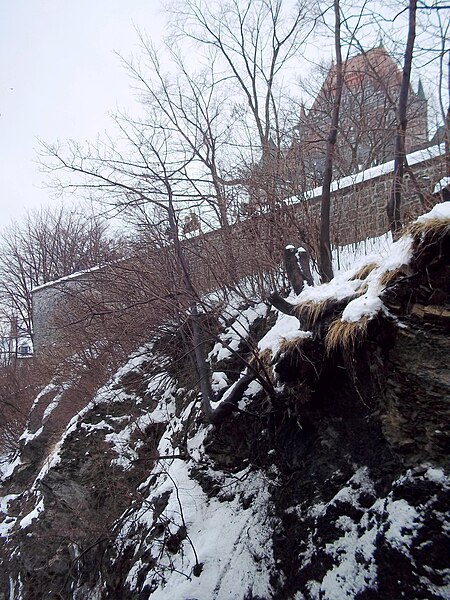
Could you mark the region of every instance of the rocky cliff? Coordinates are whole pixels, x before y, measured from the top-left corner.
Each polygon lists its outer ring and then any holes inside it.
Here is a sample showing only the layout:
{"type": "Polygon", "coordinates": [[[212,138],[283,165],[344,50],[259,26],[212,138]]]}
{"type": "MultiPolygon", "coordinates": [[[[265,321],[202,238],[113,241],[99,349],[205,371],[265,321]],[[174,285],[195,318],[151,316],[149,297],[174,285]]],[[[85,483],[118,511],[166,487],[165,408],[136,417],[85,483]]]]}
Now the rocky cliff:
{"type": "Polygon", "coordinates": [[[251,364],[270,385],[253,381],[236,411],[219,427],[208,426],[202,414],[190,357],[177,351],[179,332],[165,333],[159,344],[143,345],[109,381],[87,397],[82,396],[81,375],[63,383],[52,382],[37,398],[18,454],[3,477],[0,511],[0,598],[9,599],[243,599],[434,599],[450,597],[447,513],[449,504],[448,453],[449,376],[448,359],[450,214],[443,204],[421,219],[379,260],[357,265],[326,286],[311,288],[290,299],[296,316],[282,315],[257,300],[252,307],[233,298],[222,315],[218,340],[208,354],[218,401],[226,401],[227,390],[251,364]],[[59,430],[51,420],[58,410],[68,415],[59,430]]]}

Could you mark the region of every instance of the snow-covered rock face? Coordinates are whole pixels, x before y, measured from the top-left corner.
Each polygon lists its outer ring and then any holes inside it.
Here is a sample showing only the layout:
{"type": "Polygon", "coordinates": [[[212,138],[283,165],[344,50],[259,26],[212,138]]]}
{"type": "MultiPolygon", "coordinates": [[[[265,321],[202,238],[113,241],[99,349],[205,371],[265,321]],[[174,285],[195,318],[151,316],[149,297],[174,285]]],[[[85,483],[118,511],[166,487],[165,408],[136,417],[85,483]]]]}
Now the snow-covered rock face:
{"type": "MultiPolygon", "coordinates": [[[[219,342],[210,349],[213,384],[218,400],[247,367],[233,353],[247,346],[241,338],[252,338],[254,350],[271,359],[265,368],[276,390],[269,396],[256,381],[249,387],[236,412],[217,429],[205,423],[195,385],[188,387],[189,355],[171,364],[170,357],[150,345],[141,348],[73,417],[58,435],[48,435],[48,426],[69,391],[76,397],[77,377],[65,388],[48,385],[36,400],[36,406],[47,398],[41,421],[21,436],[22,452],[4,473],[0,512],[0,599],[17,600],[52,597],[70,600],[124,599],[273,600],[365,600],[403,598],[449,598],[447,513],[449,504],[448,439],[443,430],[448,417],[447,324],[449,234],[432,237],[427,232],[396,245],[366,276],[367,290],[384,308],[368,313],[352,297],[363,281],[352,279],[361,264],[329,285],[304,291],[309,301],[328,299],[330,311],[311,331],[300,331],[301,320],[267,313],[266,305],[226,307],[219,342]],[[323,347],[327,326],[351,313],[351,319],[369,318],[367,334],[353,353],[339,348],[328,354],[323,347]],[[379,285],[381,274],[392,270],[400,274],[384,288],[379,285]],[[399,268],[409,262],[408,275],[399,268]]],[[[436,212],[422,222],[434,223],[436,212]]]]}

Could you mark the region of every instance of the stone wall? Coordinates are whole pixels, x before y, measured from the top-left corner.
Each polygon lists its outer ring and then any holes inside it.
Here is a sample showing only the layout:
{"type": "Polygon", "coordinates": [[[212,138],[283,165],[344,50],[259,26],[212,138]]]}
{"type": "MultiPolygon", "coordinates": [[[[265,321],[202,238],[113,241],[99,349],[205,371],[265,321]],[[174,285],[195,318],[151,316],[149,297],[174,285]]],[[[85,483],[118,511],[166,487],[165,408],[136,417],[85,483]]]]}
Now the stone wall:
{"type": "MultiPolygon", "coordinates": [[[[292,198],[274,211],[250,217],[228,228],[200,234],[184,241],[184,250],[193,275],[194,285],[200,294],[240,281],[244,277],[252,277],[258,294],[273,288],[275,272],[281,261],[283,249],[288,243],[306,246],[314,259],[317,249],[320,216],[321,188],[310,192],[306,198],[292,198]]],[[[157,290],[160,299],[180,292],[183,288],[180,275],[169,249],[153,250],[136,265],[122,262],[117,265],[72,277],[36,289],[33,294],[34,342],[37,350],[57,338],[57,328],[53,318],[56,306],[67,302],[77,289],[110,289],[115,307],[121,303],[120,296],[126,297],[140,289],[143,295],[135,298],[135,306],[145,304],[145,294],[157,290]]],[[[387,164],[335,182],[331,205],[332,246],[341,246],[381,235],[389,229],[386,213],[386,204],[389,199],[392,181],[393,163],[387,164]]],[[[438,153],[435,148],[410,155],[409,160],[415,178],[430,204],[440,199],[431,197],[432,188],[445,174],[445,155],[438,153]]],[[[405,223],[424,211],[411,177],[406,175],[402,204],[402,212],[405,223]]],[[[147,327],[155,326],[153,317],[143,313],[140,318],[148,320],[147,327]]],[[[163,301],[160,301],[154,312],[164,315],[163,301]]],[[[101,298],[105,305],[112,301],[101,298]]]]}
{"type": "MultiPolygon", "coordinates": [[[[388,231],[389,227],[386,211],[386,206],[390,197],[393,175],[393,161],[355,175],[347,177],[333,184],[337,188],[331,195],[331,239],[334,246],[347,245],[371,237],[377,237],[388,231]]],[[[408,156],[415,181],[427,201],[427,207],[423,206],[413,180],[409,174],[405,174],[401,209],[403,222],[408,223],[433,205],[438,199],[431,196],[434,186],[446,173],[445,155],[440,153],[437,148],[422,150],[408,156]]],[[[309,199],[293,204],[294,210],[298,212],[300,220],[304,220],[307,212],[309,222],[319,231],[321,188],[309,193],[309,199]]]]}

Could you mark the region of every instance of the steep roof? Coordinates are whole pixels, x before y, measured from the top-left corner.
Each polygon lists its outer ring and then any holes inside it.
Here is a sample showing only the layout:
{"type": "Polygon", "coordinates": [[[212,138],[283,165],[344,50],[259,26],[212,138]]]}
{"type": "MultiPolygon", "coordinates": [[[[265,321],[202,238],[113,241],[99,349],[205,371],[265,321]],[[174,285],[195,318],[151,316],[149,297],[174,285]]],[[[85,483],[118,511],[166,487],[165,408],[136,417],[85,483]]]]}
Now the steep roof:
{"type": "MultiPolygon", "coordinates": [[[[350,58],[343,63],[344,77],[344,87],[351,90],[356,90],[369,80],[374,84],[381,87],[385,86],[389,88],[400,86],[402,73],[394,59],[389,54],[384,47],[380,46],[359,54],[350,58]]],[[[318,108],[321,102],[325,99],[329,99],[336,84],[336,67],[334,64],[330,69],[320,91],[313,104],[312,109],[318,108]]]]}

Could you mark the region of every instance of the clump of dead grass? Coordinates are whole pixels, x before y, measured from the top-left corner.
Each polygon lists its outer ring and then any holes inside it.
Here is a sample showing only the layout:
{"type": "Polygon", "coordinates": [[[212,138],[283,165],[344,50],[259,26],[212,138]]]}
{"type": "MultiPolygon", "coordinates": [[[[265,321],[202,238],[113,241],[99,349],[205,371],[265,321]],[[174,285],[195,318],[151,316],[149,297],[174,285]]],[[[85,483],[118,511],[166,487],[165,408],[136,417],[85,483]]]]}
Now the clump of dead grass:
{"type": "Polygon", "coordinates": [[[376,268],[380,265],[374,262],[373,263],[369,263],[364,265],[358,269],[354,275],[350,278],[350,281],[358,280],[358,279],[362,280],[366,279],[369,274],[376,268]]]}
{"type": "Polygon", "coordinates": [[[289,339],[284,339],[280,342],[279,347],[279,354],[291,353],[300,350],[306,338],[304,336],[300,336],[295,338],[289,339]]]}
{"type": "Polygon", "coordinates": [[[264,366],[264,368],[269,369],[272,363],[273,358],[272,351],[268,348],[266,348],[259,353],[258,358],[258,362],[264,366]]]}
{"type": "Polygon", "coordinates": [[[356,291],[352,299],[363,295],[367,292],[368,288],[369,287],[367,282],[364,281],[361,285],[356,291]]]}
{"type": "Polygon", "coordinates": [[[272,377],[272,370],[273,356],[272,351],[268,348],[267,348],[252,356],[249,361],[250,366],[260,375],[272,377]]]}
{"type": "Polygon", "coordinates": [[[367,292],[368,287],[366,282],[363,282],[355,292],[355,293],[345,299],[339,300],[332,298],[328,298],[318,301],[308,300],[296,305],[294,308],[294,315],[303,323],[304,323],[307,329],[313,329],[321,319],[322,320],[335,306],[337,309],[342,302],[347,303],[367,292]]]}
{"type": "Polygon", "coordinates": [[[408,234],[418,240],[425,238],[423,237],[440,238],[450,233],[450,219],[434,218],[432,219],[428,219],[422,222],[415,222],[406,227],[404,231],[405,236],[408,234]]]}
{"type": "Polygon", "coordinates": [[[295,315],[299,320],[303,320],[307,324],[308,328],[313,328],[322,317],[333,301],[329,299],[325,299],[317,302],[310,300],[301,303],[295,306],[294,310],[295,315]]]}
{"type": "Polygon", "coordinates": [[[351,352],[366,338],[369,318],[366,316],[355,322],[351,322],[343,321],[339,318],[332,322],[326,334],[324,342],[327,354],[330,354],[334,351],[339,348],[342,350],[351,352]]]}
{"type": "Polygon", "coordinates": [[[384,288],[391,285],[398,279],[405,274],[403,269],[404,268],[400,267],[393,270],[386,271],[380,275],[379,280],[380,285],[384,288]]]}

